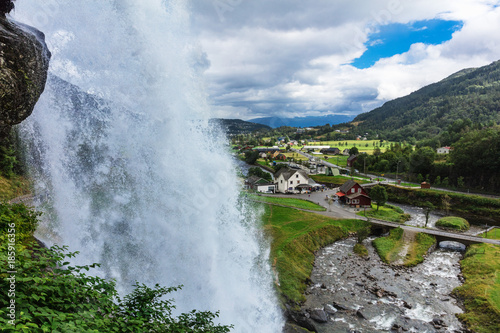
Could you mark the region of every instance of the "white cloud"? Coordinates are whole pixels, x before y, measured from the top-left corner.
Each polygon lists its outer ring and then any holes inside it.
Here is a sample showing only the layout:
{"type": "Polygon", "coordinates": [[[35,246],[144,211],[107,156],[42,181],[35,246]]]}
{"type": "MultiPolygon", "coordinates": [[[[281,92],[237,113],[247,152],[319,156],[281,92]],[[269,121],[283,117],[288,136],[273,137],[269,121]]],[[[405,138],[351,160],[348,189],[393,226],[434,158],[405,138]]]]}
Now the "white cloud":
{"type": "Polygon", "coordinates": [[[210,93],[218,116],[250,118],[268,115],[297,115],[339,112],[349,112],[356,113],[368,111],[388,100],[409,94],[423,86],[437,81],[463,68],[482,66],[498,59],[500,54],[500,8],[493,5],[500,5],[500,1],[484,0],[443,1],[427,0],[416,1],[396,0],[355,1],[243,0],[219,0],[233,6],[223,13],[223,21],[210,1],[201,1],[194,5],[195,12],[193,19],[203,47],[211,64],[206,73],[210,88],[210,93]],[[408,52],[380,60],[370,68],[360,70],[348,64],[364,53],[368,34],[376,29],[379,24],[392,22],[405,23],[435,18],[464,21],[463,29],[454,33],[451,40],[440,45],[413,44],[408,52]]]}

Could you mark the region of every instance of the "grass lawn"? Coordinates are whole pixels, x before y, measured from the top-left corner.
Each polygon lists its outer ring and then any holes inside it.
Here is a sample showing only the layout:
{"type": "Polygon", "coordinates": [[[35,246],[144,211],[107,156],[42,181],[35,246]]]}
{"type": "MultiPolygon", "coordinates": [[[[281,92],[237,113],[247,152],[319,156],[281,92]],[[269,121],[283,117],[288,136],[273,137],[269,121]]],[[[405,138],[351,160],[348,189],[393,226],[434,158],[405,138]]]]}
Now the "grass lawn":
{"type": "MultiPolygon", "coordinates": [[[[400,254],[405,244],[403,237],[404,232],[402,228],[391,229],[389,236],[377,238],[373,241],[373,245],[382,260],[386,263],[390,264],[400,259],[400,254]]],[[[403,259],[402,264],[407,267],[414,266],[424,261],[424,256],[432,245],[437,241],[433,236],[422,233],[417,233],[414,240],[410,242],[405,256],[403,259]]]]}
{"type": "MultiPolygon", "coordinates": [[[[500,332],[500,247],[492,244],[476,244],[469,247],[464,258],[461,262],[462,272],[465,278],[465,283],[453,291],[454,294],[464,301],[466,312],[458,315],[460,319],[466,322],[468,327],[474,331],[479,333],[500,332]]],[[[500,239],[500,233],[497,228],[496,230],[488,233],[488,238],[500,239]]]]}
{"type": "Polygon", "coordinates": [[[278,288],[283,301],[297,306],[306,300],[304,294],[307,286],[306,282],[311,274],[315,257],[314,252],[325,246],[348,236],[350,232],[355,232],[368,226],[367,222],[359,220],[337,220],[313,213],[305,212],[290,208],[263,204],[264,208],[263,220],[265,233],[271,236],[271,260],[278,274],[279,280],[278,288]]]}
{"type": "MultiPolygon", "coordinates": [[[[376,205],[372,203],[372,208],[366,211],[366,217],[376,218],[382,220],[400,223],[404,223],[410,219],[410,214],[405,214],[403,210],[398,207],[392,206],[390,205],[380,206],[378,210],[376,205]]],[[[365,212],[363,211],[356,214],[360,216],[365,216],[365,212]]]]}
{"type": "Polygon", "coordinates": [[[411,183],[403,183],[403,182],[399,185],[403,186],[410,187],[420,188],[420,185],[411,183]]]}
{"type": "MultiPolygon", "coordinates": [[[[333,186],[339,186],[343,184],[349,180],[351,180],[351,177],[345,176],[336,176],[316,175],[311,175],[310,178],[319,183],[335,185],[333,186]]],[[[356,179],[354,180],[360,184],[363,184],[370,183],[370,181],[366,180],[356,179]]]]}
{"type": "Polygon", "coordinates": [[[250,193],[249,198],[256,201],[286,206],[290,207],[315,211],[325,211],[327,209],[315,203],[306,200],[294,198],[287,198],[268,196],[262,196],[251,194],[250,193]]]}
{"type": "Polygon", "coordinates": [[[399,228],[391,229],[389,236],[385,237],[381,237],[373,240],[373,245],[382,260],[387,263],[390,263],[398,259],[398,255],[403,245],[403,238],[402,240],[403,233],[403,229],[399,228]]]}
{"type": "Polygon", "coordinates": [[[292,158],[297,161],[300,160],[309,160],[308,158],[301,154],[293,152],[290,152],[286,153],[282,153],[287,157],[287,161],[291,158],[292,158]]]}
{"type": "Polygon", "coordinates": [[[316,157],[327,162],[332,163],[341,167],[347,167],[347,162],[348,156],[340,155],[313,155],[316,157]]]}
{"type": "Polygon", "coordinates": [[[500,239],[500,228],[496,228],[490,231],[486,234],[484,233],[480,235],[480,236],[484,238],[495,239],[500,239]]]}
{"type": "Polygon", "coordinates": [[[447,229],[451,229],[459,231],[465,231],[469,229],[470,227],[468,221],[462,218],[458,217],[448,216],[449,217],[444,217],[438,220],[435,224],[436,227],[447,229]]]}

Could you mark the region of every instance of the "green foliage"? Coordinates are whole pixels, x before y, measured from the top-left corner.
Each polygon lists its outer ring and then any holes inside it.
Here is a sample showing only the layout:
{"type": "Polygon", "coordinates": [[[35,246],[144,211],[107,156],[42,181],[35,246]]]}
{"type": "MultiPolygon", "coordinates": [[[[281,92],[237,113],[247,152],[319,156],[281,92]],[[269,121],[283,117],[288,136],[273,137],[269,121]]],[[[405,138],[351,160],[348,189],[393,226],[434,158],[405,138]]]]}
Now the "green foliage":
{"type": "Polygon", "coordinates": [[[38,218],[41,214],[28,208],[23,204],[10,204],[5,202],[0,204],[0,235],[5,235],[9,233],[15,234],[16,242],[23,242],[26,240],[31,239],[38,225],[38,218]]]}
{"type": "Polygon", "coordinates": [[[254,151],[250,150],[245,152],[245,162],[247,162],[249,164],[255,164],[259,156],[259,155],[258,151],[254,151]]]}
{"type": "Polygon", "coordinates": [[[377,205],[377,209],[378,211],[379,207],[385,205],[388,199],[388,195],[386,190],[384,186],[378,185],[377,185],[370,189],[370,196],[372,199],[377,205]]]}
{"type": "Polygon", "coordinates": [[[369,254],[367,249],[363,244],[359,243],[355,244],[355,245],[353,249],[353,252],[362,257],[367,257],[369,254]]]}
{"type": "Polygon", "coordinates": [[[467,220],[463,219],[464,218],[450,216],[449,217],[445,217],[440,219],[435,223],[436,227],[438,227],[448,229],[452,229],[460,231],[465,231],[469,229],[470,225],[467,220]]]}
{"type": "Polygon", "coordinates": [[[466,186],[475,187],[480,187],[496,191],[500,185],[500,177],[498,171],[500,168],[500,159],[497,157],[500,156],[500,126],[495,127],[471,131],[465,134],[459,141],[455,143],[449,157],[450,161],[453,164],[452,175],[457,178],[457,185],[462,188],[466,186]]]}
{"type": "Polygon", "coordinates": [[[359,154],[359,150],[358,148],[354,146],[355,147],[350,148],[349,153],[351,155],[355,155],[359,154]]]}
{"type": "Polygon", "coordinates": [[[15,175],[21,175],[24,173],[22,167],[18,161],[20,157],[18,152],[15,147],[18,140],[16,131],[12,130],[6,137],[0,137],[0,174],[7,178],[10,178],[15,175]]]}
{"type": "Polygon", "coordinates": [[[357,235],[357,240],[358,244],[361,244],[371,233],[371,228],[369,225],[368,227],[358,230],[357,235]]]}
{"type": "Polygon", "coordinates": [[[8,270],[0,272],[0,331],[5,332],[126,332],[202,332],[225,333],[230,331],[231,327],[213,323],[219,313],[193,311],[174,317],[171,312],[175,307],[173,300],[166,300],[162,297],[182,287],[163,288],[157,285],[153,288],[136,283],[134,291],[122,299],[118,295],[113,281],[87,275],[86,272],[100,265],[70,266],[70,260],[76,256],[77,252],[67,252],[67,247],[54,246],[49,249],[40,247],[37,241],[32,241],[39,214],[20,204],[1,204],[0,209],[0,260],[8,270]],[[15,303],[15,311],[11,314],[10,305],[15,303]],[[15,243],[9,236],[15,230],[15,243]]]}
{"type": "Polygon", "coordinates": [[[386,186],[388,197],[391,202],[414,205],[425,207],[427,201],[438,209],[448,210],[456,215],[465,215],[470,221],[473,217],[474,220],[488,219],[490,222],[495,220],[497,225],[500,225],[500,199],[481,196],[442,191],[430,189],[409,189],[390,186],[386,186]]]}
{"type": "MultiPolygon", "coordinates": [[[[8,273],[2,273],[0,283],[0,326],[3,332],[15,331],[38,332],[204,332],[229,332],[230,326],[214,325],[213,320],[218,314],[194,311],[177,317],[172,317],[172,311],[175,307],[172,300],[162,300],[163,296],[179,289],[181,287],[165,288],[158,285],[152,288],[136,283],[134,291],[122,300],[118,295],[113,281],[86,275],[84,272],[99,265],[69,266],[67,259],[75,257],[77,253],[66,253],[67,248],[55,246],[49,249],[39,247],[37,243],[30,243],[26,249],[17,244],[16,259],[15,290],[16,310],[15,329],[10,323],[6,313],[10,298],[7,293],[9,289],[8,273]]],[[[7,246],[2,244],[0,248],[0,261],[7,262],[7,246]]]]}
{"type": "Polygon", "coordinates": [[[427,147],[423,147],[417,149],[411,153],[410,158],[410,172],[421,175],[423,174],[427,174],[431,173],[433,164],[436,157],[436,153],[433,148],[427,147]]]}
{"type": "Polygon", "coordinates": [[[254,175],[261,178],[266,180],[270,182],[272,181],[272,175],[269,173],[264,171],[259,167],[251,167],[248,172],[248,177],[254,175]]]}

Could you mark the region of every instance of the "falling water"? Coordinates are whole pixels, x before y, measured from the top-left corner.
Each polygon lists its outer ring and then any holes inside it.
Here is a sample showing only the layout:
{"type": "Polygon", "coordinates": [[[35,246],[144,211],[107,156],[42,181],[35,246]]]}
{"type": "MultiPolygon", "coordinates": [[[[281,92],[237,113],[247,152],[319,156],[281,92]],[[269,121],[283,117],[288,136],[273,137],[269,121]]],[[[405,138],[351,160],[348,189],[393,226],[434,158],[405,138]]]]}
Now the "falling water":
{"type": "Polygon", "coordinates": [[[234,165],[224,146],[225,139],[219,130],[208,125],[210,115],[201,74],[208,65],[207,58],[189,32],[190,19],[186,0],[107,1],[89,0],[81,2],[70,0],[45,1],[25,0],[18,3],[15,18],[43,31],[52,54],[50,74],[46,89],[33,114],[22,129],[41,209],[45,210],[45,220],[37,234],[47,242],[67,244],[71,251],[80,251],[78,263],[101,262],[103,267],[96,274],[116,279],[120,290],[127,293],[133,281],[168,286],[183,284],[183,290],[173,296],[180,311],[199,310],[221,311],[221,323],[235,325],[235,332],[280,332],[282,320],[273,289],[268,257],[268,247],[256,225],[257,217],[240,198],[234,165]]]}

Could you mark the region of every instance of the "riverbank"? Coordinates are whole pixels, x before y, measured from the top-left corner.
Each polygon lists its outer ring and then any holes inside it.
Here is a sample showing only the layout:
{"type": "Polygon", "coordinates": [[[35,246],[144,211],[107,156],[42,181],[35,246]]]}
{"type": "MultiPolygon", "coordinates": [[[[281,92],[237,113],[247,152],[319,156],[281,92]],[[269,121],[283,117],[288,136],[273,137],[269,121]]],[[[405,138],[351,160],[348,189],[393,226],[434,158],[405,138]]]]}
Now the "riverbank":
{"type": "Polygon", "coordinates": [[[461,284],[459,279],[460,271],[459,260],[461,255],[457,252],[438,250],[429,255],[423,264],[410,268],[403,268],[386,265],[380,259],[371,243],[374,238],[369,238],[363,242],[369,253],[367,259],[352,253],[357,240],[352,237],[335,243],[318,251],[311,278],[311,283],[306,292],[307,300],[302,307],[302,311],[308,314],[317,333],[338,332],[359,332],[372,333],[384,331],[437,332],[447,332],[462,331],[463,326],[454,314],[463,312],[458,303],[450,294],[453,289],[461,284]]]}
{"type": "MultiPolygon", "coordinates": [[[[500,247],[495,245],[487,244],[477,244],[469,247],[461,263],[461,268],[465,281],[463,285],[457,288],[452,292],[455,296],[463,301],[466,312],[459,315],[459,318],[465,322],[474,332],[483,333],[493,333],[500,332],[500,247]]],[[[496,231],[487,233],[489,238],[500,239],[500,229],[494,230],[496,231]]]]}
{"type": "MultiPolygon", "coordinates": [[[[310,306],[308,302],[311,294],[324,294],[328,284],[319,284],[313,280],[314,271],[319,265],[315,262],[326,248],[344,243],[346,235],[355,231],[350,224],[343,225],[346,230],[341,232],[343,220],[335,220],[325,223],[322,215],[279,206],[263,205],[267,207],[264,215],[265,223],[264,228],[273,238],[271,256],[276,274],[276,284],[286,311],[290,319],[304,327],[321,332],[316,326],[331,322],[336,322],[335,329],[340,329],[351,321],[343,317],[335,317],[337,313],[366,321],[363,317],[368,318],[377,305],[382,307],[391,302],[399,307],[399,310],[388,310],[384,315],[398,312],[405,313],[408,309],[420,313],[417,317],[423,314],[424,319],[400,317],[389,316],[384,327],[397,329],[412,327],[419,327],[430,332],[437,331],[436,327],[460,327],[460,323],[450,318],[444,320],[438,316],[434,318],[428,314],[429,303],[444,303],[436,306],[450,308],[447,302],[453,302],[451,314],[460,313],[459,304],[449,295],[454,287],[459,287],[461,274],[459,261],[461,256],[459,252],[447,251],[439,249],[428,254],[424,261],[424,256],[435,241],[434,239],[420,239],[421,233],[413,235],[411,242],[402,235],[387,249],[401,255],[394,264],[415,267],[409,268],[385,265],[370,242],[364,241],[369,256],[361,257],[353,252],[355,240],[346,255],[360,265],[367,265],[376,270],[394,270],[393,276],[388,276],[377,280],[391,281],[403,276],[411,282],[410,273],[403,275],[402,272],[434,271],[441,280],[444,271],[448,270],[446,262],[453,257],[453,272],[445,280],[455,279],[458,281],[446,294],[431,292],[441,297],[433,301],[424,298],[424,302],[407,309],[403,304],[410,304],[407,297],[396,301],[391,293],[391,289],[361,288],[360,283],[364,286],[366,281],[372,281],[365,275],[361,275],[359,284],[353,283],[361,291],[360,298],[366,296],[369,301],[373,291],[378,300],[374,304],[366,303],[366,309],[358,314],[359,308],[342,308],[351,303],[352,295],[346,295],[343,303],[326,303],[322,305],[310,306]],[[390,300],[380,300],[377,295],[382,295],[390,300]],[[332,243],[325,247],[321,244],[332,243]],[[407,253],[401,259],[402,252],[407,253]]],[[[459,316],[468,324],[486,321],[482,312],[476,314],[472,308],[465,306],[466,313],[459,316]]],[[[473,288],[463,292],[462,300],[468,294],[473,303],[484,289],[473,288]]],[[[428,289],[438,289],[434,282],[437,277],[431,276],[418,280],[428,289]]],[[[493,279],[486,282],[486,289],[492,288],[493,300],[500,284],[493,279]]],[[[329,260],[328,265],[333,271],[338,265],[335,260],[329,260]]],[[[476,265],[477,272],[483,272],[482,264],[488,267],[489,263],[484,262],[476,265]]],[[[355,266],[345,265],[346,275],[355,266]]],[[[500,255],[496,258],[489,257],[488,261],[498,262],[500,255]]],[[[418,292],[422,287],[415,286],[414,291],[418,292]]],[[[372,321],[379,320],[376,315],[371,317],[372,321]]],[[[494,329],[477,332],[496,332],[494,329]]],[[[326,279],[332,274],[324,273],[326,279]]],[[[404,280],[400,288],[404,289],[404,280]]],[[[405,288],[411,288],[412,282],[405,288]]],[[[339,287],[343,296],[343,287],[339,287]]],[[[333,332],[327,329],[322,332],[333,332]]],[[[373,332],[367,329],[362,332],[373,332]]],[[[381,327],[374,332],[379,332],[381,327]]]]}

